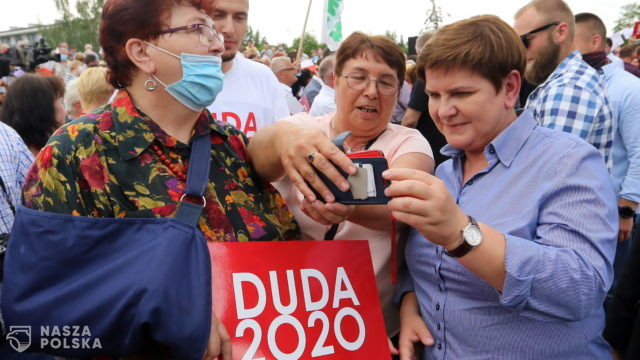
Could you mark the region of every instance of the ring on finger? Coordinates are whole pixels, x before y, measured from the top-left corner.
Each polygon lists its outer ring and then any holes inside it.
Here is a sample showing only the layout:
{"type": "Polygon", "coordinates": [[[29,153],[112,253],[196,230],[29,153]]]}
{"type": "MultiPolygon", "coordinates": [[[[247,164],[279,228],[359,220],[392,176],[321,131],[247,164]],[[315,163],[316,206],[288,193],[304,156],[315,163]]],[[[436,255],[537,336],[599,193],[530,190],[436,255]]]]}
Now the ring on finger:
{"type": "Polygon", "coordinates": [[[318,153],[316,152],[314,152],[307,155],[307,159],[310,163],[314,163],[313,162],[318,153]]]}

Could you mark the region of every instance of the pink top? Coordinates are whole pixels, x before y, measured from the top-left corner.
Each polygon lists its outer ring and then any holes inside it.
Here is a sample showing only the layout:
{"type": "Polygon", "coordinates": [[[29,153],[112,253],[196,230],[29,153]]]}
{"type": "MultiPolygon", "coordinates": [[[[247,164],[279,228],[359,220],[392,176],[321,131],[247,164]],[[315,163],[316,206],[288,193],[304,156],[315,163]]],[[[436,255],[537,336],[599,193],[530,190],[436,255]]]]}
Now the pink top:
{"type": "MultiPolygon", "coordinates": [[[[382,308],[388,335],[393,336],[398,332],[398,312],[392,301],[393,294],[395,289],[391,281],[390,259],[391,255],[391,221],[389,221],[389,230],[384,231],[374,230],[351,222],[347,221],[341,223],[335,236],[335,240],[368,240],[382,308]]],[[[371,146],[369,150],[381,150],[390,164],[401,156],[410,153],[421,153],[433,158],[433,154],[428,142],[418,130],[394,124],[389,124],[386,129],[371,146]]],[[[287,177],[280,181],[273,184],[285,199],[287,204],[301,227],[302,239],[322,240],[330,227],[318,223],[303,213],[300,208],[300,201],[304,198],[287,177]]],[[[318,128],[330,136],[330,122],[336,112],[319,117],[312,117],[306,113],[299,113],[282,120],[318,128]]],[[[403,258],[405,254],[400,254],[403,258]]]]}

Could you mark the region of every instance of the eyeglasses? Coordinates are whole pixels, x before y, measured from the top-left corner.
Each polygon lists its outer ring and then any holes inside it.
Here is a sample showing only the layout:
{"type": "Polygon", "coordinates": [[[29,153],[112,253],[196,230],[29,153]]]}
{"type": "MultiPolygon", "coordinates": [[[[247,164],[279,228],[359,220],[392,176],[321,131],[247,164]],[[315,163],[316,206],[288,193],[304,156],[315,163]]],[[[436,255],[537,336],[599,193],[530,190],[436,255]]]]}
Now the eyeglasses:
{"type": "Polygon", "coordinates": [[[559,22],[553,22],[537,28],[526,33],[522,35],[520,35],[520,38],[526,50],[528,48],[530,44],[530,40],[527,38],[531,35],[545,30],[554,26],[556,26],[560,24],[559,22]]]}
{"type": "Polygon", "coordinates": [[[216,38],[219,42],[224,43],[224,36],[216,31],[214,28],[209,25],[200,23],[201,24],[194,24],[172,28],[166,29],[159,32],[159,34],[170,34],[179,31],[195,32],[196,33],[201,44],[205,46],[210,46],[216,38]]]}
{"type": "Polygon", "coordinates": [[[375,81],[377,90],[381,95],[388,96],[392,96],[396,94],[399,88],[399,83],[392,79],[375,79],[363,74],[354,72],[346,75],[341,75],[338,77],[346,78],[348,87],[354,90],[362,90],[368,87],[370,81],[375,81]]]}

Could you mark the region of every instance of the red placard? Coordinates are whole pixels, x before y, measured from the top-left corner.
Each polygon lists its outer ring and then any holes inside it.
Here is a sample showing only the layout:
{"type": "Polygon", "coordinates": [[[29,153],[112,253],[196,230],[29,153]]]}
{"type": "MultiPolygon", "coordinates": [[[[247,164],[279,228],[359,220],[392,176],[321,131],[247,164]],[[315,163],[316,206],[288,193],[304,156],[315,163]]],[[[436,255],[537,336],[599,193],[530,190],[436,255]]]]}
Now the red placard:
{"type": "Polygon", "coordinates": [[[640,21],[638,22],[636,22],[633,29],[632,37],[637,38],[635,39],[640,39],[640,21]]]}
{"type": "Polygon", "coordinates": [[[213,276],[213,303],[215,313],[225,325],[231,337],[233,346],[233,359],[253,360],[334,359],[364,360],[379,359],[391,359],[367,241],[345,240],[341,241],[294,241],[272,242],[222,243],[208,244],[212,258],[213,276]]]}

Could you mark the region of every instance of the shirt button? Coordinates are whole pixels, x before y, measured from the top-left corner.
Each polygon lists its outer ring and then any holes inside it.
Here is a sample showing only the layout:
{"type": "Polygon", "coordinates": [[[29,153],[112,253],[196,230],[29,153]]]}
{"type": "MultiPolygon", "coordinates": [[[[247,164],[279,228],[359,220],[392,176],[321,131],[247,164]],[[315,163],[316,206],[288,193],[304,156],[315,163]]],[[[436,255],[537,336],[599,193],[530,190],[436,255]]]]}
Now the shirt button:
{"type": "Polygon", "coordinates": [[[495,154],[495,151],[492,147],[489,151],[490,154],[495,154]]]}
{"type": "Polygon", "coordinates": [[[473,180],[469,180],[467,183],[467,185],[473,185],[473,180]]]}
{"type": "Polygon", "coordinates": [[[438,311],[440,310],[440,306],[439,303],[438,303],[435,308],[437,312],[438,311]]]}
{"type": "Polygon", "coordinates": [[[441,325],[439,322],[437,325],[437,330],[440,330],[441,329],[441,325]]]}
{"type": "Polygon", "coordinates": [[[440,342],[437,346],[439,351],[440,350],[442,349],[442,345],[440,342]]]}

